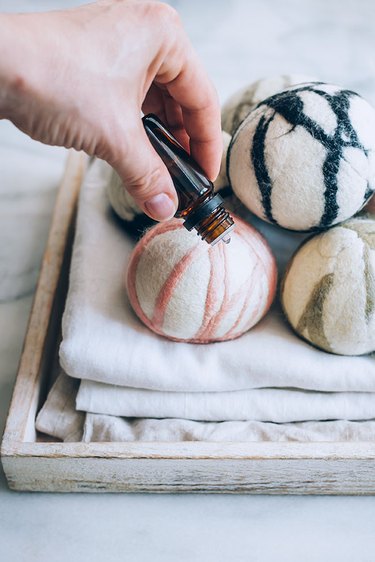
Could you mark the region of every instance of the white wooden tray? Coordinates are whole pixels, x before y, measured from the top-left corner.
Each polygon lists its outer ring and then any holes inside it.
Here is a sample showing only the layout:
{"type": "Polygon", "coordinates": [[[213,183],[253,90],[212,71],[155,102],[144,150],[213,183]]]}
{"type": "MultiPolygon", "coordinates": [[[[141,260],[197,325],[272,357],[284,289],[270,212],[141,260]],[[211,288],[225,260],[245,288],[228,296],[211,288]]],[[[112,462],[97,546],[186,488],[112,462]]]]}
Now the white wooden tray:
{"type": "Polygon", "coordinates": [[[75,492],[237,492],[275,494],[375,494],[375,443],[358,442],[328,443],[238,443],[187,442],[165,443],[65,443],[49,441],[36,434],[34,423],[36,414],[48,391],[59,339],[61,319],[66,292],[77,198],[87,159],[80,154],[72,152],[68,159],[66,170],[57,199],[23,349],[1,449],[2,461],[9,486],[13,490],[75,492]]]}

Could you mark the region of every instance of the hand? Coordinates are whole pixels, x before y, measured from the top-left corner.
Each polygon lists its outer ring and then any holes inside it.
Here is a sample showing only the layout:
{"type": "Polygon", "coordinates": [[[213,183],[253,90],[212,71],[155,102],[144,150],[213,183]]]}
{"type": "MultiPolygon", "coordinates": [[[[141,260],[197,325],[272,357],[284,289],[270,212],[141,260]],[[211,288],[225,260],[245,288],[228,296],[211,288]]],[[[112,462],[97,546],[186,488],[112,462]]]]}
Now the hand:
{"type": "Polygon", "coordinates": [[[146,213],[158,221],[169,218],[176,212],[177,196],[166,168],[152,147],[143,129],[140,112],[157,114],[213,180],[219,171],[221,154],[220,110],[216,93],[191,45],[175,10],[165,4],[147,1],[119,0],[100,2],[69,10],[34,14],[4,14],[0,16],[0,117],[8,118],[19,128],[33,138],[47,144],[76,148],[104,159],[116,169],[127,189],[146,213]]]}

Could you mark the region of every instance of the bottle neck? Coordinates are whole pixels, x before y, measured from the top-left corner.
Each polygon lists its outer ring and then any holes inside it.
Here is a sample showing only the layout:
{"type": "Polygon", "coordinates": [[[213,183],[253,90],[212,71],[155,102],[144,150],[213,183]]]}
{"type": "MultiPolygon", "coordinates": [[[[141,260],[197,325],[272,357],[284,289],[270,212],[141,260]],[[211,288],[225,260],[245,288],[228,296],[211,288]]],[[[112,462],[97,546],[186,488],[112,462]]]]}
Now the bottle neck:
{"type": "Polygon", "coordinates": [[[202,239],[210,244],[214,244],[225,237],[234,227],[234,221],[222,205],[223,201],[222,197],[214,192],[214,186],[199,166],[164,126],[157,117],[151,114],[143,117],[143,123],[147,134],[151,143],[158,154],[162,159],[168,170],[175,186],[179,201],[178,209],[175,216],[183,218],[185,228],[190,231],[195,228],[202,239]]]}
{"type": "Polygon", "coordinates": [[[212,214],[201,221],[195,226],[198,234],[203,240],[212,245],[213,245],[222,240],[228,244],[230,240],[230,233],[234,228],[234,221],[224,207],[219,206],[212,214]]]}
{"type": "Polygon", "coordinates": [[[165,164],[170,174],[179,198],[178,212],[181,213],[190,207],[194,205],[196,201],[208,193],[213,193],[213,184],[206,176],[200,167],[156,117],[152,115],[148,115],[143,118],[144,126],[149,139],[152,145],[165,164]]]}

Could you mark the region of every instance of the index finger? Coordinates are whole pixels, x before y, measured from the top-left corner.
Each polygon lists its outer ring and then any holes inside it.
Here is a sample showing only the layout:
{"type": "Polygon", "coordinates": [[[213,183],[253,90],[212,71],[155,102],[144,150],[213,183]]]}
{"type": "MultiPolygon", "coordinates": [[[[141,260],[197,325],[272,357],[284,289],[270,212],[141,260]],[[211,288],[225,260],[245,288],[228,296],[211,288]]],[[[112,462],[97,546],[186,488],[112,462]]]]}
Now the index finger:
{"type": "Polygon", "coordinates": [[[170,82],[163,82],[172,98],[181,106],[184,127],[190,139],[190,152],[192,156],[199,164],[211,180],[215,180],[219,172],[222,152],[221,117],[219,100],[215,89],[191,45],[186,49],[182,50],[183,54],[178,74],[170,82]]]}

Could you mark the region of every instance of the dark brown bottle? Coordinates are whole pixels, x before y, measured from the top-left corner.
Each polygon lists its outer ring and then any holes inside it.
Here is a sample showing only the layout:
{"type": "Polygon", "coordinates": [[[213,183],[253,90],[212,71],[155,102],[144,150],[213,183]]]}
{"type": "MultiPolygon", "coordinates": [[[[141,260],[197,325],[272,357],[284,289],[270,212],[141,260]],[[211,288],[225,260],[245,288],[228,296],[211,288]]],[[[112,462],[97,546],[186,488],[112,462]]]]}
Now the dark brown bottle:
{"type": "Polygon", "coordinates": [[[155,115],[149,114],[143,117],[143,123],[147,134],[154,148],[165,164],[171,176],[178,195],[179,202],[176,217],[185,219],[183,224],[188,231],[195,228],[203,240],[212,245],[221,240],[228,244],[230,240],[230,234],[234,227],[234,221],[223,206],[223,199],[219,194],[215,194],[213,184],[206,176],[199,166],[155,115]]]}

